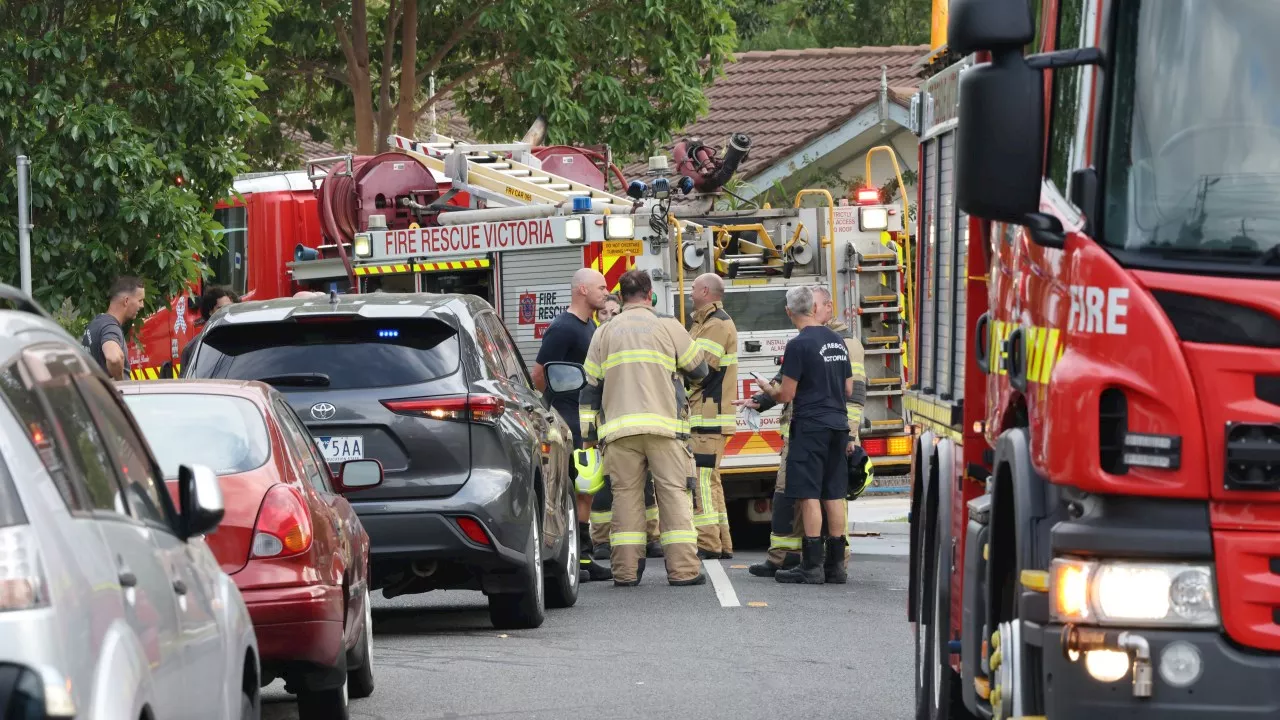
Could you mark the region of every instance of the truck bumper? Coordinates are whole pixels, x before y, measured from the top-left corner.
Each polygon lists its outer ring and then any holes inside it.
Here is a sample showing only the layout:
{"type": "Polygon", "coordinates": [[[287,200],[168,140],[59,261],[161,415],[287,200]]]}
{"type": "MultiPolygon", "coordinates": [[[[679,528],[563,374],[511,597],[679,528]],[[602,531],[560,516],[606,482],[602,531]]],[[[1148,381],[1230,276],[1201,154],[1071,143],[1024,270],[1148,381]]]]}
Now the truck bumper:
{"type": "Polygon", "coordinates": [[[1096,720],[1115,717],[1172,720],[1187,718],[1280,718],[1280,655],[1237,648],[1216,631],[1130,629],[1150,643],[1153,686],[1151,696],[1146,698],[1133,697],[1132,670],[1122,679],[1113,683],[1100,682],[1088,675],[1083,658],[1073,663],[1065,656],[1061,642],[1061,626],[1045,626],[1043,651],[1046,716],[1052,720],[1096,720]],[[1197,680],[1187,687],[1179,688],[1166,683],[1160,671],[1164,650],[1174,642],[1188,643],[1198,651],[1202,669],[1197,680]]]}

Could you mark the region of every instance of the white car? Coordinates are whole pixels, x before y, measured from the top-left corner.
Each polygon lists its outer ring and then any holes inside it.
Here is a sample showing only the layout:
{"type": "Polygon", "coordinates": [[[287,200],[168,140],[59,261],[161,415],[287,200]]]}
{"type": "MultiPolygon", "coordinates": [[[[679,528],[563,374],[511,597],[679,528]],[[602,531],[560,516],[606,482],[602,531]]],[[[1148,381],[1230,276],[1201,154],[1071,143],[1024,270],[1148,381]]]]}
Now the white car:
{"type": "Polygon", "coordinates": [[[0,284],[0,717],[111,720],[218,718],[228,720],[258,717],[260,708],[258,652],[252,623],[236,586],[221,570],[202,538],[217,527],[223,513],[222,495],[214,472],[202,467],[183,467],[180,474],[181,507],[176,509],[156,462],[114,386],[72,338],[15,289],[0,284]]]}

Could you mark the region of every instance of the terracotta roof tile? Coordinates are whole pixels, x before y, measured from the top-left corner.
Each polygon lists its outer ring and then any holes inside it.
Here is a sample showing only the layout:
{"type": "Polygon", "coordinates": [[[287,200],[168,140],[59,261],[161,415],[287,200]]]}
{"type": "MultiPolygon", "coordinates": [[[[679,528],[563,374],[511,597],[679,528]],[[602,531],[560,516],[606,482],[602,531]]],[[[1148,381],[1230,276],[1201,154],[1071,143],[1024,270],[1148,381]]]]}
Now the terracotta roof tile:
{"type": "MultiPolygon", "coordinates": [[[[732,132],[745,132],[752,137],[752,151],[739,173],[743,178],[758,173],[844,121],[878,98],[882,66],[886,68],[891,96],[897,103],[908,104],[917,80],[912,66],[929,50],[923,46],[896,46],[888,47],[838,48],[746,52],[738,55],[708,90],[709,113],[677,135],[677,139],[695,136],[718,148],[732,132]]],[[[644,174],[647,165],[642,161],[623,169],[628,177],[644,174]]]]}

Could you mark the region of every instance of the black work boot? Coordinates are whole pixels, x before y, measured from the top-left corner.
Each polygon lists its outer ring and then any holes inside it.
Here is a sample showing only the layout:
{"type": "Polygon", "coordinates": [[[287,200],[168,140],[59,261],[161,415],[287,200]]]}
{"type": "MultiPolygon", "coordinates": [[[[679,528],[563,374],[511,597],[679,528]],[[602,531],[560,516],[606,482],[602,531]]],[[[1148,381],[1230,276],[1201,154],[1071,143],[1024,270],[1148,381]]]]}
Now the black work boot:
{"type": "Polygon", "coordinates": [[[664,558],[664,550],[659,540],[655,540],[647,543],[646,548],[646,558],[664,558]]]}
{"type": "Polygon", "coordinates": [[[779,570],[793,568],[799,565],[801,561],[801,557],[799,553],[793,553],[789,552],[784,555],[783,563],[779,566],[768,559],[761,563],[751,565],[748,569],[750,574],[757,577],[774,577],[779,570]]]}
{"type": "Polygon", "coordinates": [[[792,584],[823,584],[825,580],[824,565],[825,544],[822,537],[806,537],[803,539],[801,564],[796,568],[778,570],[774,577],[777,582],[792,584]]]}
{"type": "Polygon", "coordinates": [[[824,574],[826,583],[845,584],[848,579],[848,573],[845,564],[845,549],[847,545],[847,540],[845,536],[839,536],[826,539],[825,546],[825,553],[824,574]]]}
{"type": "Polygon", "coordinates": [[[691,586],[704,585],[707,581],[706,574],[700,572],[699,575],[694,578],[686,580],[669,580],[669,584],[672,586],[691,586]]]}
{"type": "Polygon", "coordinates": [[[580,563],[581,572],[580,575],[580,582],[587,582],[602,581],[612,579],[612,574],[611,569],[598,563],[591,559],[585,558],[580,563]]]}
{"type": "Polygon", "coordinates": [[[697,552],[697,557],[700,559],[721,559],[722,555],[718,552],[715,552],[699,548],[697,552]]]}
{"type": "Polygon", "coordinates": [[[646,562],[644,558],[641,558],[638,562],[635,580],[628,582],[624,581],[614,580],[615,587],[634,587],[639,585],[641,581],[645,567],[646,562]]]}
{"type": "Polygon", "coordinates": [[[591,555],[597,560],[608,560],[611,556],[611,547],[610,543],[601,543],[603,544],[596,545],[591,555]]]}

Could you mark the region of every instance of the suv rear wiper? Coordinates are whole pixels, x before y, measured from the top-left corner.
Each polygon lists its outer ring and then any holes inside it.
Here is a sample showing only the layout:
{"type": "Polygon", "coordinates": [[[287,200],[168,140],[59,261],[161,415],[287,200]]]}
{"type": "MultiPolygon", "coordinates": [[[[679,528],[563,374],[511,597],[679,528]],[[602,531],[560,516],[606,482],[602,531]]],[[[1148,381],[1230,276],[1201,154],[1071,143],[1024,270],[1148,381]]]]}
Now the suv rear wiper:
{"type": "Polygon", "coordinates": [[[323,373],[288,373],[257,378],[258,381],[277,386],[316,387],[326,387],[330,385],[330,377],[323,373]]]}

